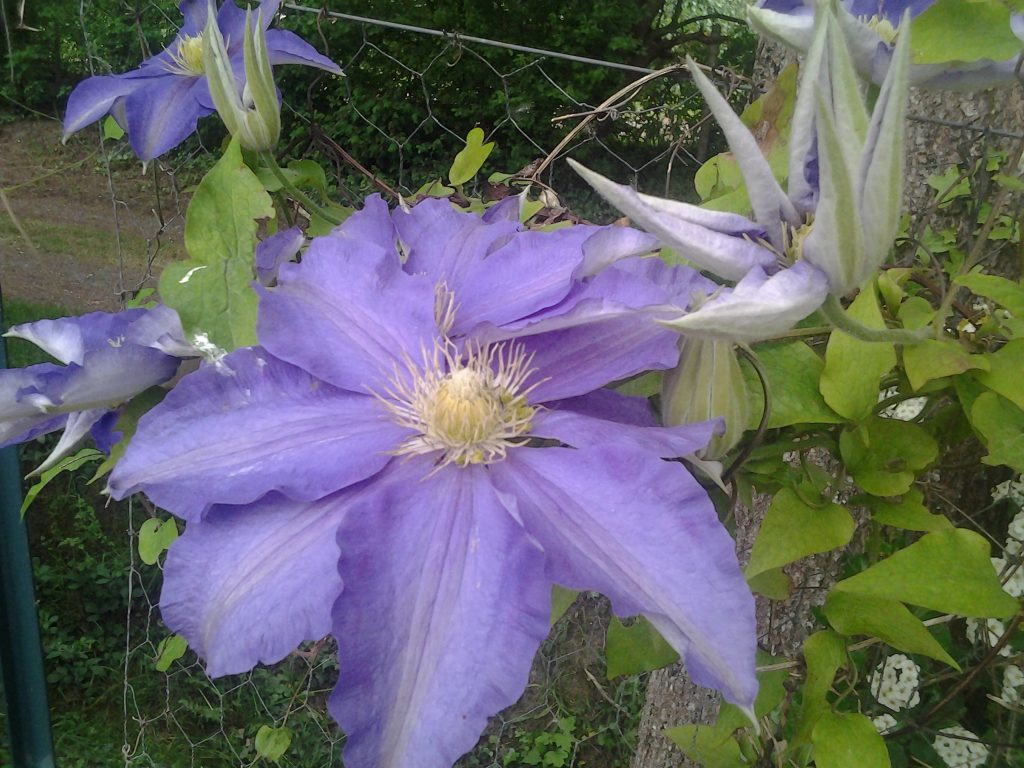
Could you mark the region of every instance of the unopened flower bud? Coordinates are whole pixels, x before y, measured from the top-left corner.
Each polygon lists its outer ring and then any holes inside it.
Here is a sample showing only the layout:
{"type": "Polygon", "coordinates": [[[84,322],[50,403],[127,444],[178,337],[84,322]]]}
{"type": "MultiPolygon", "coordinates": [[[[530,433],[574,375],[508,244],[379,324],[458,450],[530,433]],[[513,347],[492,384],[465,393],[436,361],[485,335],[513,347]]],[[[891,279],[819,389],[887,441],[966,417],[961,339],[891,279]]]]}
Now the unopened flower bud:
{"type": "Polygon", "coordinates": [[[705,459],[718,459],[738,444],[745,429],[749,414],[746,389],[734,346],[732,341],[680,336],[680,361],[674,370],[664,373],[661,399],[663,419],[666,425],[679,425],[723,418],[725,422],[725,433],[714,437],[700,455],[705,459]]]}
{"type": "Polygon", "coordinates": [[[240,94],[223,37],[215,19],[215,11],[211,8],[204,36],[203,60],[213,102],[228,130],[245,148],[255,151],[266,151],[277,143],[281,129],[280,110],[260,11],[254,28],[251,11],[247,11],[243,54],[244,58],[245,82],[240,94]]]}

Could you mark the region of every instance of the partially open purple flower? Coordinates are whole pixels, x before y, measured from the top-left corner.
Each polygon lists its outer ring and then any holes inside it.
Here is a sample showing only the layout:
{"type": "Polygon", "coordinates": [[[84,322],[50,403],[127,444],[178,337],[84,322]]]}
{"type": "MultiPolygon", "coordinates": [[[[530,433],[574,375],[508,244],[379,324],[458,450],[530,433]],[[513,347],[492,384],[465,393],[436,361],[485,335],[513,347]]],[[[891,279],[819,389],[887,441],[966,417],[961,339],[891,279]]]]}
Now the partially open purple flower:
{"type": "Polygon", "coordinates": [[[897,47],[895,62],[869,115],[852,67],[851,56],[835,18],[826,10],[820,13],[801,77],[791,124],[788,190],[783,190],[751,132],[691,60],[690,72],[723,131],[743,175],[752,210],[752,218],[640,194],[573,163],[574,169],[610,203],[695,265],[738,284],[669,317],[658,307],[660,319],[685,334],[747,342],[766,339],[786,330],[821,306],[828,296],[845,297],[869,279],[889,253],[898,228],[902,190],[903,142],[909,44],[907,35],[897,47]]]}
{"type": "Polygon", "coordinates": [[[64,433],[56,448],[36,471],[44,471],[65,456],[112,408],[148,388],[166,381],[175,376],[182,358],[195,353],[183,342],[177,315],[165,306],[152,309],[134,309],[114,314],[98,312],[76,317],[38,321],[12,327],[5,335],[30,341],[63,364],[42,363],[25,368],[0,370],[0,447],[27,441],[35,437],[63,429],[64,433]]]}
{"type": "MultiPolygon", "coordinates": [[[[128,135],[132,148],[143,161],[148,161],[172,149],[195,131],[198,119],[215,111],[203,65],[203,32],[208,16],[208,0],[183,0],[179,6],[185,20],[174,41],[163,51],[142,63],[139,68],[123,74],[94,76],[78,84],[69,97],[64,125],[65,138],[110,113],[128,135]]],[[[340,68],[290,31],[269,29],[265,36],[271,65],[292,63],[308,65],[340,74],[340,68]]],[[[246,13],[229,0],[225,0],[217,14],[217,24],[227,43],[227,52],[235,71],[241,93],[244,80],[242,59],[246,13]]],[[[265,29],[277,11],[279,0],[262,0],[259,7],[265,29]]]]}
{"type": "Polygon", "coordinates": [[[649,252],[654,238],[626,228],[573,227],[546,233],[521,230],[513,200],[476,217],[437,199],[391,213],[378,197],[331,234],[314,240],[298,264],[281,264],[275,288],[260,289],[259,347],[240,349],[188,376],[142,420],[125,456],[110,476],[110,490],[117,499],[139,490],[189,523],[167,555],[160,606],[164,621],[206,660],[211,676],[235,673],[283,658],[300,643],[332,633],[339,643],[340,679],[329,706],[348,736],[344,758],[349,768],[442,768],[473,747],[489,716],[514,702],[525,688],[533,656],[547,633],[551,584],[604,592],[619,615],[644,613],[683,656],[693,677],[748,710],[756,693],[753,601],[738,567],[731,541],[705,492],[680,463],[662,460],[691,453],[708,442],[716,422],[677,428],[657,428],[644,401],[599,388],[609,382],[676,363],[676,336],[629,310],[707,288],[692,270],[633,255],[649,252]]]}
{"type": "MultiPolygon", "coordinates": [[[[847,38],[857,70],[866,79],[880,85],[884,79],[892,61],[900,24],[906,11],[912,20],[936,4],[934,0],[841,0],[837,7],[839,22],[847,38]]],[[[928,88],[972,89],[1012,83],[1019,79],[1017,68],[1020,52],[1006,58],[926,64],[912,64],[909,71],[910,84],[928,88]]],[[[809,50],[814,36],[814,10],[818,0],[759,0],[747,10],[750,20],[755,29],[785,45],[805,53],[809,50]]],[[[1024,52],[1024,13],[1005,11],[1011,32],[1019,38],[1024,52]]],[[[976,13],[967,2],[959,13],[968,14],[976,13]]]]}

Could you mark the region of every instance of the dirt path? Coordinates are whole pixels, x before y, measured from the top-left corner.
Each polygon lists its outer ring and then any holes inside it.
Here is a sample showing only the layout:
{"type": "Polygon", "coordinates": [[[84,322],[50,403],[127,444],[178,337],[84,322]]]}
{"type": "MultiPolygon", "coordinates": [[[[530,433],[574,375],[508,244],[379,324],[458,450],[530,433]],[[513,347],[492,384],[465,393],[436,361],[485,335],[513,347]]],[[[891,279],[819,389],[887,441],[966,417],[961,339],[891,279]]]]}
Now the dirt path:
{"type": "Polygon", "coordinates": [[[94,130],[85,130],[64,146],[60,143],[60,125],[54,121],[30,120],[0,126],[0,189],[6,190],[7,206],[0,197],[0,285],[5,297],[60,307],[72,313],[118,309],[121,286],[128,291],[155,285],[153,277],[167,261],[181,255],[185,199],[176,195],[176,179],[161,170],[143,176],[140,163],[122,150],[112,162],[109,180],[94,130]]]}

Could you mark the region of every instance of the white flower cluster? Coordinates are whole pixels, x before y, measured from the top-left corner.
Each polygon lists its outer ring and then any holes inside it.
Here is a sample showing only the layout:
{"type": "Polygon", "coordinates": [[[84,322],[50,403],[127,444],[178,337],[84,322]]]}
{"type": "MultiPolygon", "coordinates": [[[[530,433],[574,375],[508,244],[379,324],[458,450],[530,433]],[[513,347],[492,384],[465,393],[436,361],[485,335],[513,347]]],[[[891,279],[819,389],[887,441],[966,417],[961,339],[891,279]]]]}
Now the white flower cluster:
{"type": "MultiPolygon", "coordinates": [[[[879,412],[880,417],[904,421],[911,421],[917,418],[927,405],[928,397],[916,397],[907,399],[886,407],[879,412]]],[[[879,403],[883,400],[898,394],[899,390],[895,387],[884,390],[879,393],[879,403]]]]}
{"type": "MultiPolygon", "coordinates": [[[[981,637],[982,619],[967,619],[965,633],[968,640],[972,644],[983,642],[986,647],[991,647],[995,645],[1005,632],[1005,626],[1001,620],[990,618],[984,622],[988,633],[982,642],[981,637]]],[[[1007,643],[1000,650],[998,655],[1006,657],[1012,655],[1012,650],[1007,643]]]]}
{"type": "Polygon", "coordinates": [[[1024,508],[1024,479],[1019,476],[999,484],[993,488],[992,495],[993,502],[1008,500],[1017,507],[1024,508]]]}
{"type": "Polygon", "coordinates": [[[885,713],[872,719],[872,722],[878,733],[883,735],[894,728],[897,724],[897,720],[892,715],[885,713]]]}
{"type": "Polygon", "coordinates": [[[872,672],[870,680],[871,692],[879,703],[893,711],[897,711],[918,705],[920,698],[917,689],[919,681],[920,669],[917,664],[903,654],[892,654],[872,672]]]}
{"type": "Polygon", "coordinates": [[[1015,516],[1010,524],[1004,549],[1007,555],[1014,556],[1020,554],[1024,545],[1024,509],[1021,509],[1015,516]]]}
{"type": "MultiPolygon", "coordinates": [[[[1024,597],[1024,564],[1016,567],[1003,585],[1004,590],[1011,595],[1018,598],[1024,597]]],[[[1007,564],[1005,559],[1001,558],[991,558],[992,564],[997,574],[1002,575],[1007,564]]]]}
{"type": "Polygon", "coordinates": [[[977,741],[978,737],[973,733],[959,726],[953,726],[941,730],[933,742],[933,747],[941,759],[951,768],[978,768],[986,762],[988,757],[988,749],[982,744],[977,741]]]}
{"type": "Polygon", "coordinates": [[[1003,684],[1000,698],[1009,705],[1016,705],[1021,703],[1022,697],[1022,691],[1024,691],[1024,669],[1016,665],[1008,665],[1004,671],[1003,684]]]}

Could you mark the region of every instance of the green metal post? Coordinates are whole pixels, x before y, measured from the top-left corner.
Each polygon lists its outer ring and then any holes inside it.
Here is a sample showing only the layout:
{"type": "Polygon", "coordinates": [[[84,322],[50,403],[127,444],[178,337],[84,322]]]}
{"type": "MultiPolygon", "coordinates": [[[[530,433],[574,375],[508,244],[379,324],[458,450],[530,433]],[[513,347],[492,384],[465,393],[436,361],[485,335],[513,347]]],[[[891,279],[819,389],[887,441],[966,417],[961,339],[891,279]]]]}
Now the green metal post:
{"type": "MultiPolygon", "coordinates": [[[[15,448],[0,449],[0,668],[7,705],[7,719],[13,768],[53,768],[55,763],[38,622],[27,534],[20,512],[21,502],[21,478],[15,448]]],[[[4,341],[0,336],[0,370],[6,368],[6,351],[4,341]]],[[[4,330],[2,300],[0,296],[0,330],[4,330]]]]}

